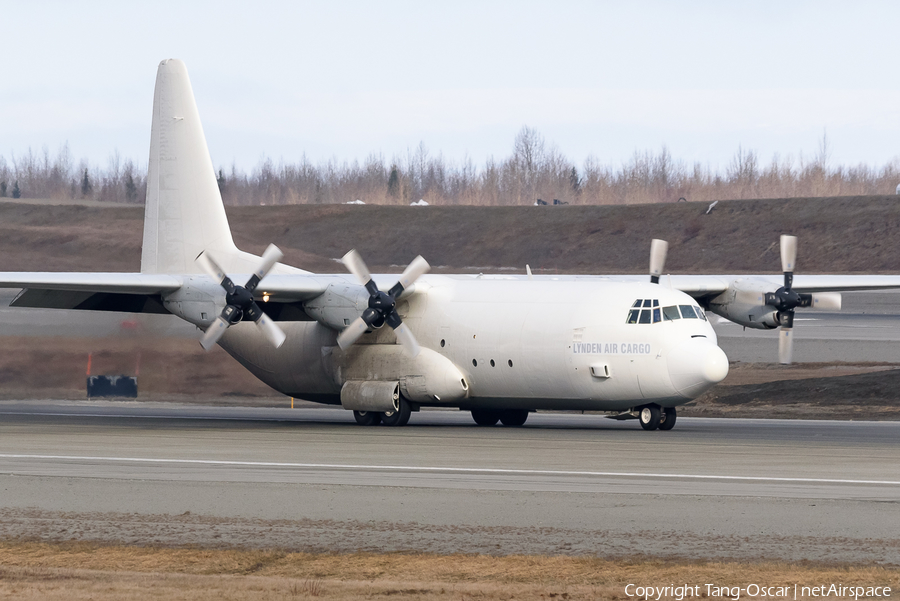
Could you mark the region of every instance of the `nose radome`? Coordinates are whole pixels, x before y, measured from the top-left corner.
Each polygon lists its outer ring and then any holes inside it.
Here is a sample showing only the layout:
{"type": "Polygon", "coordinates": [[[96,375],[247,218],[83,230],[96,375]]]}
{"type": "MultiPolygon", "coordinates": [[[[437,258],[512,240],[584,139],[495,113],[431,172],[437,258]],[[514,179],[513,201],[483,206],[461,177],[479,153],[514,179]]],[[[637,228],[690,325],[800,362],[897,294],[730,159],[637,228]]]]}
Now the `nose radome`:
{"type": "Polygon", "coordinates": [[[667,364],[671,381],[677,393],[687,398],[695,398],[716,384],[724,380],[728,372],[728,359],[724,352],[715,344],[704,338],[694,338],[674,348],[668,355],[667,364]]]}

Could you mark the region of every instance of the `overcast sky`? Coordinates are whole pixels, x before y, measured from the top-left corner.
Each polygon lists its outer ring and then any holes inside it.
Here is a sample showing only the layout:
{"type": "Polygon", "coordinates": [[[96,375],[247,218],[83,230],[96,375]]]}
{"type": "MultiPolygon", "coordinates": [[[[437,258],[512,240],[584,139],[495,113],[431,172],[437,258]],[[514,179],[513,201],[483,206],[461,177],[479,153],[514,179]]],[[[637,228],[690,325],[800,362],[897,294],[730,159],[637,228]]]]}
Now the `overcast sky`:
{"type": "Polygon", "coordinates": [[[880,165],[900,156],[900,2],[549,2],[391,2],[133,2],[0,0],[2,22],[0,66],[0,156],[48,146],[52,154],[67,140],[74,155],[104,166],[112,150],[146,164],[155,73],[159,60],[173,56],[187,63],[214,164],[250,169],[265,155],[277,160],[363,159],[373,151],[391,157],[424,142],[429,150],[454,160],[508,156],[515,133],[528,124],[578,164],[591,153],[604,163],[619,164],[635,151],[668,146],[674,157],[724,168],[740,144],[768,160],[774,153],[813,156],[825,130],[832,148],[832,163],[880,165]]]}

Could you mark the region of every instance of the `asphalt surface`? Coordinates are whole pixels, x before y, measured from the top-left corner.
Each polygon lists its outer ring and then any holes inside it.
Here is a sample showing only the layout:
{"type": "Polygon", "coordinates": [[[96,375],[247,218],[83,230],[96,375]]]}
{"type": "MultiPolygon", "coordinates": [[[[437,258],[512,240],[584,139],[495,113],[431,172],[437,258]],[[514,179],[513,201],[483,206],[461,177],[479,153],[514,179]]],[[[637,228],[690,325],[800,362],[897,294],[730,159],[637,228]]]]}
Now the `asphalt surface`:
{"type": "Polygon", "coordinates": [[[610,557],[642,555],[702,559],[773,559],[900,565],[900,530],[896,527],[900,499],[900,422],[681,419],[672,432],[643,432],[635,422],[615,422],[596,415],[536,414],[521,428],[476,428],[467,412],[433,411],[417,413],[406,428],[358,427],[343,409],[249,409],[127,403],[0,402],[0,537],[95,540],[142,544],[276,547],[312,551],[398,551],[589,554],[610,557]]]}

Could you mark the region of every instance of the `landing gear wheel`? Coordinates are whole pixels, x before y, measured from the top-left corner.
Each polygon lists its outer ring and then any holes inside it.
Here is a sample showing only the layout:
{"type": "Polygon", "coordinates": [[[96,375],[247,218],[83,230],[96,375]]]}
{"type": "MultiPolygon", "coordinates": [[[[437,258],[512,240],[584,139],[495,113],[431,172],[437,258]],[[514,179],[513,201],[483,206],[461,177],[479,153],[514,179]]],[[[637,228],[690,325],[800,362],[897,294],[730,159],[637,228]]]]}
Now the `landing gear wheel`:
{"type": "Polygon", "coordinates": [[[510,410],[504,410],[500,415],[500,421],[506,426],[522,426],[526,421],[528,417],[528,411],[526,410],[508,409],[510,410]]]}
{"type": "Polygon", "coordinates": [[[387,426],[403,426],[407,424],[410,418],[411,412],[411,407],[405,399],[401,397],[399,400],[399,410],[391,412],[385,412],[380,414],[382,423],[387,426]]]}
{"type": "Polygon", "coordinates": [[[661,421],[659,426],[659,430],[666,431],[671,430],[675,425],[677,416],[675,407],[669,407],[664,409],[661,417],[661,421]]]}
{"type": "Polygon", "coordinates": [[[372,426],[380,424],[382,419],[381,413],[369,411],[353,411],[355,420],[359,425],[366,426],[372,426]]]}
{"type": "Polygon", "coordinates": [[[660,406],[653,404],[655,405],[648,405],[641,408],[639,414],[639,419],[642,429],[650,431],[655,430],[660,426],[661,418],[660,406]]]}
{"type": "Polygon", "coordinates": [[[501,412],[494,410],[471,410],[472,417],[478,426],[494,426],[501,418],[501,412]]]}

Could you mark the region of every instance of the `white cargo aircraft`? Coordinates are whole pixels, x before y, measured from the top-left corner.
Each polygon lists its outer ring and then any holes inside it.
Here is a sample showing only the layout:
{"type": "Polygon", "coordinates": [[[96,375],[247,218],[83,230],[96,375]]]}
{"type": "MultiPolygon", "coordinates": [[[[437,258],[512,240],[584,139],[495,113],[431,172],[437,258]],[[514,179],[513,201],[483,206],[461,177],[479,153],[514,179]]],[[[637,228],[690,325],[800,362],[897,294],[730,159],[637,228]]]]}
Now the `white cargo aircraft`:
{"type": "Polygon", "coordinates": [[[200,341],[207,350],[217,343],[261,380],[283,394],[351,409],[360,424],[402,426],[420,407],[454,407],[469,411],[478,425],[522,425],[534,410],[604,411],[619,419],[637,418],[644,430],[670,430],[676,422],[676,409],[726,378],[729,363],[704,312],[710,311],[749,328],[780,329],[780,360],[790,362],[795,308],[840,308],[840,295],[827,292],[900,287],[900,276],[793,276],[797,239],[785,235],[780,241],[784,276],[668,276],[660,283],[666,249],[664,241],[652,241],[649,281],[629,276],[531,276],[427,275],[428,263],[418,256],[401,276],[370,275],[361,257],[352,249],[342,260],[353,276],[313,274],[278,262],[282,255],[273,245],[260,258],[235,248],[185,66],[180,60],[165,60],[159,66],[155,92],[140,273],[0,273],[0,287],[23,289],[10,306],[174,314],[206,331],[200,341]]]}

